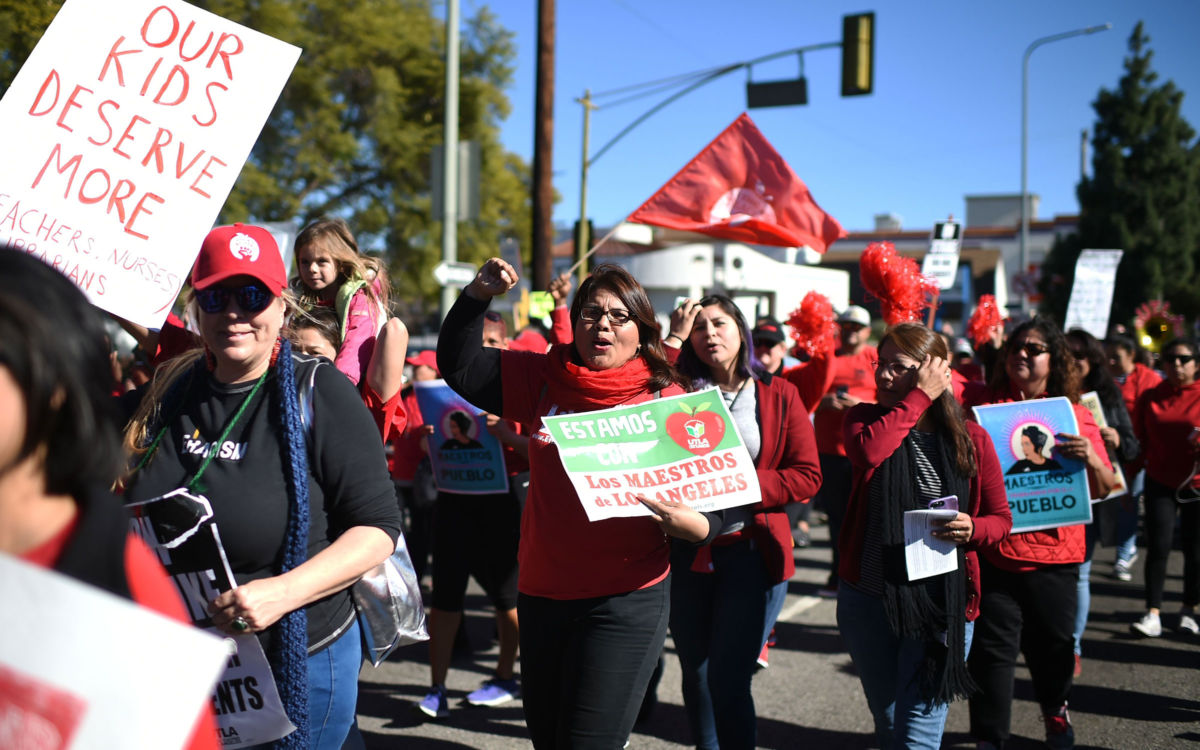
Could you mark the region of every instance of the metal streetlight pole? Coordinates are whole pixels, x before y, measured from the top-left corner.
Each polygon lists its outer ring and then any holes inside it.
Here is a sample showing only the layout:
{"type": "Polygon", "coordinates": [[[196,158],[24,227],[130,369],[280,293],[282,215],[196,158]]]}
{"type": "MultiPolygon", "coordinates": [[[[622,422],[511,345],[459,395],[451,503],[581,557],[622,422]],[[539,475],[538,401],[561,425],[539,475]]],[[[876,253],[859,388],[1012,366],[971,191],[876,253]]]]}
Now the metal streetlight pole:
{"type": "MultiPolygon", "coordinates": [[[[1108,23],[1101,25],[1093,26],[1048,36],[1037,39],[1028,46],[1023,56],[1022,69],[1021,138],[1021,177],[1019,249],[1020,253],[1020,273],[1025,274],[1028,270],[1028,226],[1029,222],[1028,209],[1027,166],[1029,60],[1033,51],[1044,44],[1069,38],[1109,30],[1113,24],[1108,23]]],[[[1021,312],[1027,314],[1029,305],[1027,293],[1021,293],[1021,312]]]]}
{"type": "MultiPolygon", "coordinates": [[[[446,20],[446,67],[444,123],[443,173],[442,258],[445,263],[457,261],[458,180],[459,60],[459,0],[448,0],[446,20]]],[[[457,296],[448,285],[442,287],[440,301],[440,318],[444,319],[457,296]]]]}

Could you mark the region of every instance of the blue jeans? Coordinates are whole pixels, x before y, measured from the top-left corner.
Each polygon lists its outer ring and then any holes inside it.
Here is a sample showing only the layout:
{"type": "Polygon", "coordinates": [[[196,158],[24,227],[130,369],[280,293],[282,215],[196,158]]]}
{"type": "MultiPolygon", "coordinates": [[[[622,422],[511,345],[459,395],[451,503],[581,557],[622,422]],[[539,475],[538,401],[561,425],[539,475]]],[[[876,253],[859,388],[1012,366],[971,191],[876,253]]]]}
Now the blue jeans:
{"type": "Polygon", "coordinates": [[[1136,541],[1138,525],[1138,505],[1144,493],[1145,481],[1145,470],[1140,470],[1130,481],[1130,496],[1126,498],[1119,498],[1115,501],[1120,503],[1117,510],[1116,539],[1117,554],[1116,559],[1128,562],[1136,553],[1136,541]],[[1131,509],[1125,509],[1126,502],[1130,505],[1131,509]]]}
{"type": "MultiPolygon", "coordinates": [[[[838,588],[837,623],[859,675],[875,723],[877,738],[883,750],[894,748],[928,748],[935,750],[940,747],[949,704],[928,703],[919,696],[917,675],[925,656],[925,642],[896,636],[887,619],[882,599],[864,593],[844,583],[838,588]]],[[[969,654],[975,623],[966,622],[964,654],[969,654]]]]}
{"type": "Polygon", "coordinates": [[[690,570],[696,547],[676,542],[673,546],[670,625],[681,667],[683,695],[693,742],[700,750],[754,748],[756,741],[756,714],[750,686],[766,629],[768,604],[777,592],[777,585],[770,581],[760,552],[752,542],[744,541],[725,546],[712,546],[713,572],[697,573],[690,570]]]}
{"type": "Polygon", "coordinates": [[[766,615],[762,640],[760,647],[765,644],[782,610],[786,598],[788,581],[784,581],[772,586],[767,595],[766,615]]]}
{"type": "Polygon", "coordinates": [[[349,629],[327,647],[309,656],[307,662],[309,686],[309,719],[310,747],[314,750],[337,750],[341,748],[355,719],[357,698],[358,677],[363,658],[360,629],[356,619],[349,629]]]}
{"type": "Polygon", "coordinates": [[[1090,572],[1094,552],[1098,537],[1097,527],[1094,522],[1085,527],[1086,550],[1085,559],[1079,566],[1079,579],[1077,585],[1077,602],[1075,622],[1073,634],[1074,640],[1074,651],[1075,655],[1081,655],[1081,640],[1086,627],[1090,605],[1090,572]]]}

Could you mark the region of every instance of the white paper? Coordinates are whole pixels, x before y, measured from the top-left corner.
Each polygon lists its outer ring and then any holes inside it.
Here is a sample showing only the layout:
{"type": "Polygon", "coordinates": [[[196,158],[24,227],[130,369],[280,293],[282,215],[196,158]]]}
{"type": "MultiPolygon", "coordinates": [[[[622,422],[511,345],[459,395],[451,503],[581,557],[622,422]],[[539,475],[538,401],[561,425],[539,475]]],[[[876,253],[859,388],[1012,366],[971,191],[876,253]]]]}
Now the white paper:
{"type": "Polygon", "coordinates": [[[183,747],[229,656],[224,641],[96,588],[6,555],[0,555],[0,634],[0,715],[7,731],[19,723],[18,736],[42,740],[69,735],[69,742],[29,745],[38,747],[103,748],[153,748],[165,750],[183,747]]]}
{"type": "Polygon", "coordinates": [[[905,557],[908,579],[912,581],[957,570],[956,542],[939,539],[932,536],[931,532],[943,525],[943,521],[953,520],[957,515],[958,510],[913,510],[904,512],[905,557]]]}

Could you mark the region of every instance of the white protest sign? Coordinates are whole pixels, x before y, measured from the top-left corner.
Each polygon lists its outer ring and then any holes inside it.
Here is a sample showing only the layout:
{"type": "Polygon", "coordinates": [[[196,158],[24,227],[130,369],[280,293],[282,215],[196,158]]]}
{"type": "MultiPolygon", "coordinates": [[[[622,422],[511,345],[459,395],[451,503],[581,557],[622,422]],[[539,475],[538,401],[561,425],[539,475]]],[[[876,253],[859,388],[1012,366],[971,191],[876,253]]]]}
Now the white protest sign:
{"type": "Polygon", "coordinates": [[[228,657],[224,641],[96,588],[5,555],[0,555],[0,590],[4,603],[0,610],[0,744],[10,748],[155,748],[170,750],[184,746],[228,657]]]}
{"type": "Polygon", "coordinates": [[[0,241],[25,249],[67,275],[98,307],[138,323],[158,328],[172,306],[205,236],[215,220],[298,57],[300,49],[176,0],[67,0],[0,101],[0,130],[6,135],[0,147],[0,241]]]}
{"type": "Polygon", "coordinates": [[[1065,320],[1064,331],[1080,327],[1102,341],[1106,337],[1115,283],[1116,272],[1123,254],[1123,250],[1110,250],[1086,249],[1081,252],[1076,264],[1074,280],[1065,320]]]}
{"type": "Polygon", "coordinates": [[[544,425],[558,447],[559,457],[590,521],[651,514],[636,496],[681,502],[698,511],[710,511],[762,501],[756,470],[724,401],[716,387],[702,391],[603,410],[542,417],[544,425]]]}
{"type": "Polygon", "coordinates": [[[957,273],[961,239],[961,224],[949,222],[935,223],[929,249],[922,262],[922,274],[936,280],[940,290],[950,289],[954,285],[957,273]]]}

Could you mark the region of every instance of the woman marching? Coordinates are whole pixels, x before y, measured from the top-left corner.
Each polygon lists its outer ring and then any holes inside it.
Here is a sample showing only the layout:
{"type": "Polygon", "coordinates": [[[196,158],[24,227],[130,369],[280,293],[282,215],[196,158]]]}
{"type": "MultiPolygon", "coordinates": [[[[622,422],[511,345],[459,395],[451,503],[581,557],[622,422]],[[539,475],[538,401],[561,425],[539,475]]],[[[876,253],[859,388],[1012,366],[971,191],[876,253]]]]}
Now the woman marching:
{"type": "MultiPolygon", "coordinates": [[[[1023,653],[1031,675],[1034,693],[1043,714],[1047,744],[1054,748],[1074,747],[1074,734],[1067,707],[1074,672],[1074,640],[1079,564],[1085,559],[1085,532],[1083,523],[1044,530],[1015,533],[993,548],[983,550],[981,569],[983,596],[970,659],[970,674],[980,689],[970,700],[970,731],[982,748],[1002,747],[1009,737],[1015,668],[1018,653],[1023,653]]],[[[1056,451],[1086,465],[1092,498],[1103,498],[1116,483],[1101,434],[1089,411],[1079,403],[1079,372],[1064,335],[1050,319],[1037,318],[1018,325],[1002,348],[998,365],[987,384],[968,383],[963,394],[964,407],[1061,396],[1071,400],[1080,434],[1056,434],[1056,451]]]]}
{"type": "Polygon", "coordinates": [[[681,663],[683,695],[694,743],[699,749],[755,748],[757,719],[750,685],[762,642],[782,604],[788,580],[794,572],[790,524],[785,509],[789,503],[807,502],[820,486],[821,476],[812,424],[793,384],[763,371],[753,357],[749,329],[739,308],[724,294],[702,297],[695,310],[690,333],[685,333],[676,366],[697,387],[717,385],[757,469],[762,498],[760,503],[726,509],[721,529],[711,544],[701,547],[679,540],[672,543],[671,631],[681,663]]]}
{"type": "Polygon", "coordinates": [[[328,365],[296,353],[280,334],[288,308],[286,273],[274,238],[263,228],[238,224],[214,228],[205,239],[191,276],[194,295],[188,307],[197,320],[205,347],[166,364],[143,397],[126,434],[126,445],[139,462],[127,480],[127,502],[150,500],[185,486],[206,496],[238,588],[217,595],[209,608],[213,624],[231,634],[257,633],[268,656],[283,705],[296,730],[276,743],[287,748],[340,748],[354,718],[362,652],[356,615],[347,587],[393,552],[401,522],[378,433],[354,385],[328,365]],[[297,382],[312,382],[311,419],[302,421],[297,382]]]}
{"type": "Polygon", "coordinates": [[[838,624],[860,676],[882,748],[939,748],[950,701],[967,695],[972,687],[965,663],[979,611],[980,577],[976,551],[996,544],[1007,535],[1012,524],[998,459],[986,431],[965,419],[952,394],[949,354],[943,338],[921,325],[906,323],[892,327],[880,341],[875,379],[878,403],[853,406],[845,423],[846,450],[853,468],[853,487],[839,543],[841,547],[837,614],[838,624]],[[933,537],[959,545],[955,571],[910,581],[904,558],[904,511],[940,506],[938,500],[959,512],[932,532],[933,537]]]}
{"type": "Polygon", "coordinates": [[[494,257],[485,263],[446,316],[438,343],[438,364],[448,384],[466,400],[489,413],[537,427],[529,442],[531,477],[521,529],[518,590],[523,703],[528,729],[535,748],[619,748],[627,741],[665,638],[669,606],[669,547],[665,533],[692,541],[705,541],[720,528],[720,514],[700,514],[679,503],[643,501],[656,515],[590,522],[541,420],[544,415],[597,410],[682,393],[680,378],[664,356],[652,308],[642,286],[622,268],[601,264],[581,286],[570,310],[574,343],[555,345],[547,354],[482,347],[483,319],[490,299],[514,287],[518,276],[508,263],[494,257]]]}

